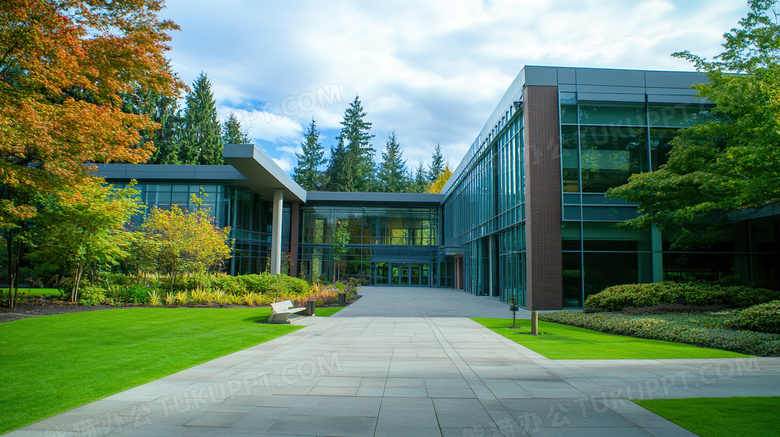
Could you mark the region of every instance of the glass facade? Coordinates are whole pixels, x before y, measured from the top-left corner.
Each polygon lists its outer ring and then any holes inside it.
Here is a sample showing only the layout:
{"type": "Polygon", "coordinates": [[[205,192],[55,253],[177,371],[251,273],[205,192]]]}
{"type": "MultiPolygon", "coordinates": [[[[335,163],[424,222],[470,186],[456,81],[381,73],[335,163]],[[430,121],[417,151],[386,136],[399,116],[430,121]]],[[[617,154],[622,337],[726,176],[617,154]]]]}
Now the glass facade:
{"type": "Polygon", "coordinates": [[[712,280],[732,274],[768,283],[777,283],[777,269],[763,267],[757,259],[777,260],[777,243],[762,245],[750,242],[749,235],[768,235],[755,229],[767,229],[777,220],[749,221],[734,224],[725,237],[710,247],[684,251],[672,250],[668,236],[655,232],[638,232],[619,227],[616,223],[636,216],[636,207],[618,199],[608,199],[602,193],[611,188],[624,184],[632,174],[655,170],[665,163],[677,130],[695,124],[698,115],[709,110],[709,106],[692,104],[656,104],[600,102],[577,102],[576,93],[561,92],[560,96],[561,132],[561,167],[563,200],[562,247],[563,307],[581,307],[588,296],[615,284],[651,282],[665,280],[679,281],[712,280]]]}
{"type": "Polygon", "coordinates": [[[301,207],[299,272],[305,278],[329,281],[350,278],[361,278],[372,284],[387,285],[412,285],[435,286],[451,284],[451,278],[447,278],[447,269],[442,267],[436,250],[439,244],[439,208],[435,206],[401,208],[389,206],[356,206],[330,205],[317,206],[305,205],[301,207]]]}
{"type": "Polygon", "coordinates": [[[525,221],[523,123],[522,111],[510,107],[486,138],[477,140],[468,154],[471,158],[452,184],[442,207],[444,219],[443,238],[446,247],[463,247],[463,288],[473,294],[499,297],[505,302],[517,300],[522,306],[525,301],[525,221]]]}
{"type": "MultiPolygon", "coordinates": [[[[147,207],[143,213],[132,220],[135,226],[139,225],[153,207],[167,210],[174,206],[186,211],[195,212],[197,207],[191,196],[201,196],[204,208],[213,216],[220,227],[231,227],[230,238],[234,241],[233,256],[228,262],[228,271],[234,274],[258,273],[267,270],[270,251],[271,227],[271,204],[246,188],[212,184],[168,183],[139,183],[134,186],[147,207]]],[[[287,216],[283,230],[283,241],[289,241],[289,207],[284,209],[287,216]]],[[[127,183],[120,182],[112,184],[118,187],[125,187],[127,183]]],[[[289,252],[289,243],[282,250],[289,252]]]]}

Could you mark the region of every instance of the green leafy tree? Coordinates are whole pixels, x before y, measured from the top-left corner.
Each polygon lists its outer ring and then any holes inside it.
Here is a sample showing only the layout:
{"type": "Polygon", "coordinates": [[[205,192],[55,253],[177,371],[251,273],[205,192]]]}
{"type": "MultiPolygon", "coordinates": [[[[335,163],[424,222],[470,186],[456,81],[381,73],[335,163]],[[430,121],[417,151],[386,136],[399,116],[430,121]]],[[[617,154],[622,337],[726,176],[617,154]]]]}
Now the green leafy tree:
{"type": "Polygon", "coordinates": [[[369,132],[373,123],[365,121],[366,114],[358,97],[354,100],[346,110],[336,149],[332,149],[330,164],[327,171],[329,182],[328,189],[334,191],[371,191],[376,187],[374,157],[375,152],[370,140],[375,136],[369,132]]]}
{"type": "Polygon", "coordinates": [[[227,119],[223,124],[222,129],[222,140],[224,144],[249,144],[251,141],[246,131],[243,130],[241,125],[234,113],[230,113],[227,119]]]}
{"type": "Polygon", "coordinates": [[[426,190],[427,193],[441,193],[444,187],[448,181],[452,174],[452,171],[447,164],[443,170],[436,180],[429,185],[426,190]]]}
{"type": "Polygon", "coordinates": [[[169,211],[154,207],[140,229],[151,242],[136,244],[136,248],[145,252],[144,256],[149,258],[150,252],[157,259],[157,270],[171,279],[171,292],[177,279],[181,274],[187,272],[202,273],[220,268],[223,262],[230,257],[231,249],[228,239],[230,229],[226,227],[221,229],[214,224],[214,220],[206,209],[202,208],[202,198],[193,194],[192,201],[199,207],[193,212],[184,211],[175,205],[169,211]]]}
{"type": "Polygon", "coordinates": [[[216,104],[214,100],[210,82],[205,73],[201,73],[193,84],[192,91],[186,96],[186,105],[181,138],[181,147],[179,159],[180,163],[190,165],[194,164],[211,165],[219,165],[224,163],[222,152],[223,145],[220,125],[217,117],[216,104]]]}
{"type": "Polygon", "coordinates": [[[347,244],[349,243],[350,235],[348,228],[349,228],[349,224],[348,219],[344,221],[337,221],[331,241],[333,253],[334,266],[333,273],[333,282],[339,280],[342,266],[343,264],[343,258],[348,252],[347,244]]]}
{"type": "Polygon", "coordinates": [[[320,190],[324,188],[322,166],[326,161],[324,157],[324,150],[319,141],[320,134],[316,127],[316,123],[313,117],[301,146],[303,154],[296,154],[297,160],[297,165],[294,170],[293,178],[300,186],[309,191],[320,190]]]}
{"type": "Polygon", "coordinates": [[[67,270],[72,278],[71,293],[71,302],[77,302],[80,284],[85,270],[93,264],[100,266],[116,265],[127,253],[124,248],[126,242],[124,226],[133,215],[143,210],[138,191],[130,187],[119,189],[103,184],[101,179],[95,178],[73,190],[66,190],[42,197],[37,216],[33,219],[35,248],[31,255],[32,259],[52,263],[67,270]]]}
{"type": "Polygon", "coordinates": [[[391,132],[386,143],[385,151],[382,154],[382,161],[379,167],[378,175],[379,187],[378,191],[395,192],[403,192],[408,191],[410,182],[407,174],[406,165],[406,161],[402,159],[402,152],[398,143],[395,132],[391,132]]]}
{"type": "Polygon", "coordinates": [[[179,29],[176,23],[157,17],[164,6],[163,0],[114,1],[104,0],[76,0],[60,1],[38,0],[7,0],[0,3],[0,191],[0,235],[7,248],[10,289],[17,290],[19,263],[27,249],[29,220],[36,215],[35,201],[40,193],[53,193],[66,186],[75,187],[89,178],[89,162],[146,162],[154,148],[150,141],[144,141],[140,133],[158,128],[148,115],[125,111],[123,97],[137,88],[152,90],[166,96],[177,96],[184,85],[166,69],[169,32],[179,29]]]}
{"type": "Polygon", "coordinates": [[[437,143],[432,158],[431,164],[429,165],[428,176],[430,183],[434,183],[444,171],[446,166],[446,163],[442,155],[441,150],[440,144],[437,143]]]}
{"type": "Polygon", "coordinates": [[[676,246],[687,246],[696,242],[711,241],[730,220],[749,217],[753,213],[777,204],[780,198],[780,67],[780,27],[773,0],[750,0],[750,13],[739,22],[740,27],[725,34],[724,51],[711,62],[685,51],[673,55],[693,62],[697,70],[707,73],[710,82],[695,86],[700,96],[715,104],[710,115],[702,118],[701,123],[679,132],[672,145],[667,163],[654,172],[633,175],[627,184],[608,191],[611,198],[621,197],[640,204],[640,216],[626,224],[641,229],[655,226],[674,235],[676,246]]]}

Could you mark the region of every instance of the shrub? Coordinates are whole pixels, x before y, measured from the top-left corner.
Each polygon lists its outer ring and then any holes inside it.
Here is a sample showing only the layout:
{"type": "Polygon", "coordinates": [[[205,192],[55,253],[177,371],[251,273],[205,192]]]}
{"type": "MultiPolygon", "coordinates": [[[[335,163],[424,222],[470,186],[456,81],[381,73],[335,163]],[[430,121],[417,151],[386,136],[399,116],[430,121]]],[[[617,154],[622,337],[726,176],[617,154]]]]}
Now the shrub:
{"type": "Polygon", "coordinates": [[[81,288],[79,295],[79,302],[85,305],[91,306],[95,306],[99,304],[105,303],[109,300],[106,297],[106,291],[103,287],[89,286],[85,286],[81,288]]]}
{"type": "Polygon", "coordinates": [[[101,273],[98,277],[99,279],[97,283],[106,287],[113,285],[124,286],[124,287],[129,286],[136,283],[136,280],[132,277],[122,273],[104,272],[106,273],[101,273]]]}
{"type": "Polygon", "coordinates": [[[634,307],[639,308],[651,306],[673,304],[682,302],[687,305],[716,306],[732,308],[743,308],[754,305],[780,299],[780,291],[754,287],[750,285],[717,286],[710,283],[683,283],[664,282],[660,283],[634,284],[620,285],[609,287],[603,291],[587,298],[584,307],[589,312],[595,312],[599,309],[606,311],[620,311],[627,307],[634,307]]]}
{"type": "Polygon", "coordinates": [[[242,275],[237,277],[239,284],[241,284],[246,292],[257,293],[262,293],[266,292],[269,288],[272,275],[267,274],[263,273],[258,275],[242,275]]]}
{"type": "Polygon", "coordinates": [[[141,285],[134,285],[126,288],[126,291],[129,296],[129,302],[140,304],[150,303],[150,297],[149,293],[151,290],[141,285]]]}
{"type": "Polygon", "coordinates": [[[246,289],[240,280],[241,277],[224,275],[213,275],[211,278],[211,288],[217,290],[221,290],[226,293],[236,295],[243,294],[246,289]]]}
{"type": "Polygon", "coordinates": [[[752,306],[741,311],[737,317],[733,322],[734,327],[741,329],[745,329],[760,332],[780,334],[780,300],[776,300],[768,303],[752,306]]]}
{"type": "Polygon", "coordinates": [[[553,313],[539,314],[540,320],[559,323],[591,329],[603,332],[691,344],[701,346],[763,356],[772,355],[780,355],[780,335],[757,332],[735,330],[706,324],[686,323],[676,322],[672,316],[679,316],[674,314],[663,316],[644,315],[640,316],[615,313],[586,314],[581,312],[562,311],[553,313]]]}

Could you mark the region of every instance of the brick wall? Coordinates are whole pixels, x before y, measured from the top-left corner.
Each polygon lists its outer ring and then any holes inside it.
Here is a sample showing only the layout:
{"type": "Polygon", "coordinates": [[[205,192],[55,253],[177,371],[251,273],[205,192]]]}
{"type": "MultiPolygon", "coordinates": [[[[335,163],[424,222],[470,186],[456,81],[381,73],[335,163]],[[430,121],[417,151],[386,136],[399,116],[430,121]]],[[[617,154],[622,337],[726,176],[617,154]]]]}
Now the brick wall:
{"type": "Polygon", "coordinates": [[[524,93],[524,133],[526,233],[527,254],[526,263],[526,301],[528,310],[533,306],[540,310],[562,309],[561,196],[560,152],[558,94],[556,86],[526,86],[524,93]]]}

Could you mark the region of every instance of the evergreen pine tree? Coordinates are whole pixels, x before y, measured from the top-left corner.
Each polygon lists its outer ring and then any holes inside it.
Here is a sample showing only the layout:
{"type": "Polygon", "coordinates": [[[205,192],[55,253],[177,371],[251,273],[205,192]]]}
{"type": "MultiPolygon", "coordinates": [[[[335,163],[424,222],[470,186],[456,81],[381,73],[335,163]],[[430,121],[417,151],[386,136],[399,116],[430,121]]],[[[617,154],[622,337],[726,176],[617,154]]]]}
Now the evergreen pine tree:
{"type": "Polygon", "coordinates": [[[346,110],[344,119],[341,123],[342,127],[341,136],[345,144],[346,151],[345,156],[349,165],[342,166],[342,171],[352,172],[352,175],[344,175],[343,180],[349,182],[344,185],[344,191],[372,191],[376,184],[375,179],[374,149],[370,140],[375,136],[369,133],[373,123],[365,121],[365,114],[358,96],[354,100],[346,110]]]}
{"type": "Polygon", "coordinates": [[[355,191],[355,182],[354,161],[347,151],[345,144],[344,136],[340,134],[337,138],[337,147],[331,147],[329,164],[325,176],[325,184],[327,191],[355,191]]]}
{"type": "Polygon", "coordinates": [[[221,128],[217,117],[216,106],[211,89],[211,84],[204,72],[194,82],[192,91],[187,95],[179,158],[181,164],[195,164],[214,165],[223,164],[221,128]]]}
{"type": "Polygon", "coordinates": [[[378,176],[379,184],[378,191],[393,192],[404,192],[409,190],[409,181],[406,169],[406,161],[402,159],[402,152],[396,138],[394,130],[387,139],[385,151],[382,154],[382,162],[379,167],[378,176]]]}
{"type": "MultiPolygon", "coordinates": [[[[141,138],[140,143],[153,142],[155,149],[147,162],[151,164],[178,164],[179,137],[182,118],[177,102],[179,94],[167,95],[150,88],[135,87],[134,91],[123,94],[122,111],[133,114],[144,114],[159,125],[155,130],[144,130],[140,132],[141,138]]],[[[165,68],[172,76],[178,78],[176,73],[172,71],[170,64],[166,64],[165,68]]]]}
{"type": "Polygon", "coordinates": [[[446,164],[443,157],[441,153],[441,149],[440,144],[437,143],[435,150],[432,156],[432,161],[429,166],[428,177],[429,183],[434,183],[444,171],[446,164]]]}
{"type": "Polygon", "coordinates": [[[320,190],[324,188],[322,171],[319,169],[326,161],[324,157],[324,150],[319,141],[319,132],[316,128],[316,123],[313,117],[304,140],[301,145],[303,154],[296,154],[297,160],[297,165],[294,171],[293,178],[300,186],[309,191],[320,190]]]}
{"type": "Polygon", "coordinates": [[[416,169],[412,182],[410,186],[410,191],[416,193],[424,193],[429,185],[427,173],[424,166],[423,162],[421,161],[416,169]]]}
{"type": "Polygon", "coordinates": [[[230,113],[227,120],[222,124],[222,138],[223,144],[249,144],[251,141],[246,131],[243,130],[240,123],[234,113],[230,113]]]}
{"type": "Polygon", "coordinates": [[[141,132],[142,142],[152,141],[156,149],[149,158],[148,163],[153,164],[178,164],[179,136],[182,119],[176,101],[176,97],[163,95],[153,89],[139,90],[130,96],[126,96],[123,110],[135,113],[147,114],[151,120],[159,124],[157,130],[141,132]],[[128,108],[129,104],[133,108],[128,108]]]}

